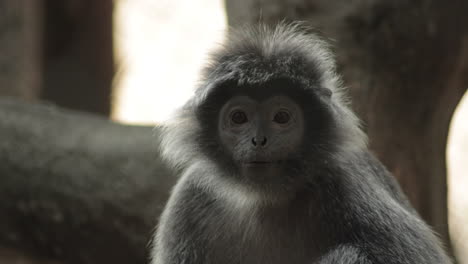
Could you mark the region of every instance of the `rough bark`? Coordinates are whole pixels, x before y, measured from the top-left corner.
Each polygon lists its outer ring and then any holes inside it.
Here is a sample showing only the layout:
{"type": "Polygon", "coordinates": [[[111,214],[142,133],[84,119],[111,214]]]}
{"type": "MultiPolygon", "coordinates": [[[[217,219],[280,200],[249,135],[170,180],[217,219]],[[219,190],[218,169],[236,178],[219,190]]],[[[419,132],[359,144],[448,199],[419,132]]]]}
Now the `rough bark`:
{"type": "Polygon", "coordinates": [[[450,119],[468,84],[468,33],[464,25],[468,25],[468,2],[463,0],[449,1],[420,0],[416,1],[359,1],[293,0],[289,1],[275,0],[226,0],[229,24],[234,27],[244,23],[251,24],[261,21],[272,24],[280,20],[303,20],[322,32],[325,37],[330,39],[336,51],[340,71],[344,76],[344,82],[349,88],[354,108],[364,122],[364,127],[370,137],[370,147],[397,178],[413,204],[424,218],[432,225],[448,245],[449,239],[447,220],[447,192],[445,154],[450,119]]]}
{"type": "Polygon", "coordinates": [[[151,127],[124,126],[94,116],[62,110],[53,106],[31,105],[17,101],[0,99],[0,213],[0,244],[24,250],[28,252],[63,260],[67,263],[147,263],[148,244],[158,216],[164,205],[169,191],[175,180],[161,162],[157,154],[155,140],[159,132],[151,127]]]}
{"type": "Polygon", "coordinates": [[[67,108],[102,114],[108,116],[111,109],[111,90],[114,71],[112,25],[113,0],[86,0],[82,1],[68,0],[44,0],[44,40],[43,47],[44,59],[43,63],[44,75],[44,84],[42,90],[41,98],[67,108]]]}

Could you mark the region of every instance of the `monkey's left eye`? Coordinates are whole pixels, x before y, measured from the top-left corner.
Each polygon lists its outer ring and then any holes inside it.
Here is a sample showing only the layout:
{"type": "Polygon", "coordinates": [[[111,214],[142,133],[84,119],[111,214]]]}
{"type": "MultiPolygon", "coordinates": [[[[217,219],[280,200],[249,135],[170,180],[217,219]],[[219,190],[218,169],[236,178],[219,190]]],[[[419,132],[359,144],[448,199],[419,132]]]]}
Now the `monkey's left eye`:
{"type": "Polygon", "coordinates": [[[279,124],[285,124],[289,122],[290,120],[290,114],[288,112],[284,111],[280,111],[275,114],[273,121],[279,124]]]}
{"type": "Polygon", "coordinates": [[[236,111],[231,114],[231,118],[232,122],[238,125],[246,123],[248,120],[246,113],[241,111],[236,111]]]}

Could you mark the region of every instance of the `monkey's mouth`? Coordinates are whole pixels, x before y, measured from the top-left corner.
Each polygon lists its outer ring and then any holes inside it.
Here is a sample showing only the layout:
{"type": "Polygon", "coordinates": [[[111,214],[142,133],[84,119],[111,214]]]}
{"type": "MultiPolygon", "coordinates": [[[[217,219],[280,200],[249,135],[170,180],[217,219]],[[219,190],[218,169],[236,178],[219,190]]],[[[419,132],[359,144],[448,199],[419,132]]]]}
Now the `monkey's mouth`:
{"type": "Polygon", "coordinates": [[[267,166],[276,165],[281,163],[281,161],[275,161],[257,160],[252,160],[254,161],[250,161],[244,162],[244,165],[248,167],[258,167],[267,166]]]}
{"type": "Polygon", "coordinates": [[[247,162],[247,164],[259,164],[257,165],[265,164],[269,164],[273,162],[267,161],[249,161],[251,162],[247,162]]]}

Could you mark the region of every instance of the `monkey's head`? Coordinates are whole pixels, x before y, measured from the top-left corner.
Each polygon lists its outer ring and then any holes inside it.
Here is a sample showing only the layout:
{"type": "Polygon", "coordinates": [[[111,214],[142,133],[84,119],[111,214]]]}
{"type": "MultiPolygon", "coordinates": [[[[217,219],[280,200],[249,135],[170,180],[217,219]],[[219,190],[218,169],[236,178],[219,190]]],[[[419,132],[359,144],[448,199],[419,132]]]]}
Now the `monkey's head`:
{"type": "Polygon", "coordinates": [[[250,185],[291,187],[302,184],[310,174],[304,172],[324,165],[334,156],[360,149],[365,145],[365,138],[358,126],[356,118],[343,101],[338,79],[334,72],[334,63],[325,43],[316,36],[306,33],[297,26],[281,25],[274,29],[264,28],[252,30],[244,30],[231,34],[226,46],[213,56],[213,61],[205,70],[205,79],[196,91],[195,95],[180,113],[179,123],[166,133],[165,146],[166,153],[179,162],[190,164],[193,160],[208,159],[229,177],[235,177],[236,181],[245,182],[250,185]],[[177,141],[184,142],[184,151],[173,144],[177,141]],[[182,123],[189,124],[182,128],[182,123]]]}

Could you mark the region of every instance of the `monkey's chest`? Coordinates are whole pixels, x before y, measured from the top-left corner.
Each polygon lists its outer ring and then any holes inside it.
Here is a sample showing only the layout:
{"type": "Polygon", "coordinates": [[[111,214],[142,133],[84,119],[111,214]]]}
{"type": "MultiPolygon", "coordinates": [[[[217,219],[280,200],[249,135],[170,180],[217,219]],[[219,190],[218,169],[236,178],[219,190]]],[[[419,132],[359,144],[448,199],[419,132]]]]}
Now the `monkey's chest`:
{"type": "Polygon", "coordinates": [[[270,218],[268,216],[254,217],[239,220],[232,217],[232,222],[218,226],[218,230],[222,230],[216,239],[211,239],[206,252],[210,252],[206,256],[211,260],[217,260],[212,263],[261,264],[282,264],[286,263],[293,264],[301,264],[310,263],[320,255],[319,247],[315,241],[312,232],[307,226],[300,222],[293,221],[279,217],[275,218],[270,218]]]}

